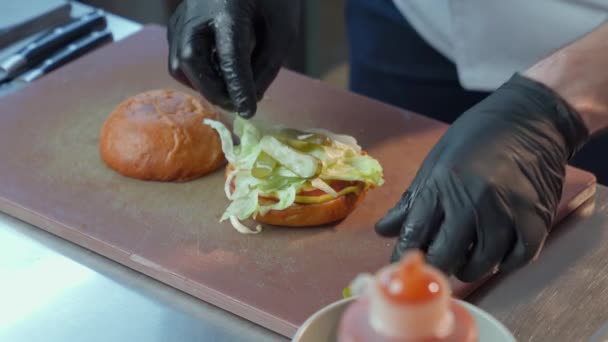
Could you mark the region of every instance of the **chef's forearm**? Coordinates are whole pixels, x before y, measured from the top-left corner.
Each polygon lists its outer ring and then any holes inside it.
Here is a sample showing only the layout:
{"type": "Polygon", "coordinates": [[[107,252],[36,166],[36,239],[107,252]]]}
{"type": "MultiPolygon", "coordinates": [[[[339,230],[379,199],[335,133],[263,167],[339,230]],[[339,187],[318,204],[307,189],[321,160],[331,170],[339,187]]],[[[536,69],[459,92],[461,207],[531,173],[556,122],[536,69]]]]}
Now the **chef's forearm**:
{"type": "Polygon", "coordinates": [[[593,31],[561,49],[538,63],[526,71],[524,75],[542,83],[551,88],[579,112],[588,130],[591,135],[608,128],[608,24],[604,24],[593,31]]]}

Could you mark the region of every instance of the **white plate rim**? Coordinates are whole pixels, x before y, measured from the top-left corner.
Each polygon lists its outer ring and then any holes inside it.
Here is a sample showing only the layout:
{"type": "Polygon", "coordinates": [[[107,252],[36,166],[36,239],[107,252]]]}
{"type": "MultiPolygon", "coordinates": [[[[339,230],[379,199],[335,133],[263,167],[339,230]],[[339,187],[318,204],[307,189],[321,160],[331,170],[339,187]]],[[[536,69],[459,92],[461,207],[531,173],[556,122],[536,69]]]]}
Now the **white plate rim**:
{"type": "MultiPolygon", "coordinates": [[[[472,304],[465,301],[453,298],[455,301],[463,306],[473,315],[485,321],[486,321],[499,330],[497,331],[512,342],[516,342],[516,340],[510,331],[504,325],[504,324],[488,313],[472,304]]],[[[336,308],[349,303],[357,299],[357,297],[351,297],[336,301],[315,312],[315,313],[305,320],[303,324],[298,329],[294,335],[292,341],[296,341],[300,340],[308,327],[320,317],[336,308]]]]}

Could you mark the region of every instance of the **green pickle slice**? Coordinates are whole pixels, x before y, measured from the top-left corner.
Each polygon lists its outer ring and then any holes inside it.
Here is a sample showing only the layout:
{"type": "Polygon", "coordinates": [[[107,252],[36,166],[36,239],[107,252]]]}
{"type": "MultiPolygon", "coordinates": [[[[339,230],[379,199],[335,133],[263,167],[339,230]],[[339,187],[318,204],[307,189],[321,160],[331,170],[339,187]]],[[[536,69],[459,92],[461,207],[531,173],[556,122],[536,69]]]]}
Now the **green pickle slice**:
{"type": "Polygon", "coordinates": [[[270,176],[277,165],[277,161],[265,152],[261,152],[255,162],[251,172],[253,176],[259,179],[264,179],[270,176]]]}
{"type": "Polygon", "coordinates": [[[327,136],[323,134],[317,133],[311,133],[289,128],[285,128],[280,130],[275,136],[277,139],[295,149],[302,151],[307,151],[319,146],[327,146],[331,145],[331,139],[327,136]]]}

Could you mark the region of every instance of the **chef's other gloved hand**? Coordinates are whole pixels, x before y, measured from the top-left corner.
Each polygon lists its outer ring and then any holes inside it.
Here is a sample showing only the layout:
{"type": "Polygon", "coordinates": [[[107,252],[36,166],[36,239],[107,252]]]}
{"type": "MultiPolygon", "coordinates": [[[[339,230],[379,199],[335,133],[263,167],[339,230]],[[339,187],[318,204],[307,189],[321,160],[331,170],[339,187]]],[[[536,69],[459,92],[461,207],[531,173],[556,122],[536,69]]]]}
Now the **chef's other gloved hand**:
{"type": "Polygon", "coordinates": [[[580,116],[554,92],[540,83],[516,74],[493,94],[461,116],[445,134],[427,156],[410,187],[399,202],[376,226],[377,232],[384,236],[399,236],[392,257],[392,261],[397,261],[405,250],[415,248],[425,251],[428,261],[450,275],[454,274],[463,281],[473,281],[498,270],[507,271],[524,265],[533,259],[541,249],[551,227],[561,195],[567,161],[588,140],[588,132],[580,116]]]}
{"type": "Polygon", "coordinates": [[[237,111],[241,116],[250,117],[254,115],[259,101],[277,74],[287,54],[291,44],[295,39],[299,22],[300,0],[183,0],[171,17],[168,29],[168,39],[170,47],[169,62],[169,70],[172,76],[181,82],[196,89],[211,102],[231,111],[237,111]]]}

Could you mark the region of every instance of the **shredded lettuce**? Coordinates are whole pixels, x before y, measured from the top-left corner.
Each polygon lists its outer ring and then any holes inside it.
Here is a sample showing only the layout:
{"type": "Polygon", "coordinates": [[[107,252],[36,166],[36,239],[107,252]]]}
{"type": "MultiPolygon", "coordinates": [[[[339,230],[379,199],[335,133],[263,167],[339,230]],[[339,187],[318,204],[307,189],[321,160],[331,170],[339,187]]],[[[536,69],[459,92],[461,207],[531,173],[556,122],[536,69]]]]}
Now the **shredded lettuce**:
{"type": "Polygon", "coordinates": [[[267,178],[262,182],[259,183],[258,188],[263,195],[271,195],[284,189],[291,188],[296,188],[299,190],[306,181],[307,180],[302,178],[296,177],[285,177],[278,174],[271,176],[267,178]]]}
{"type": "Polygon", "coordinates": [[[260,182],[258,179],[249,175],[244,171],[239,171],[234,178],[234,183],[235,189],[232,195],[235,198],[240,198],[248,195],[260,182]]]}
{"type": "Polygon", "coordinates": [[[298,178],[298,175],[296,174],[292,171],[283,166],[279,166],[276,171],[275,174],[278,176],[286,178],[298,178]]]}
{"type": "Polygon", "coordinates": [[[382,167],[380,165],[376,160],[368,156],[359,155],[354,157],[344,159],[331,164],[324,167],[319,177],[323,179],[329,179],[351,181],[363,181],[374,186],[380,186],[384,183],[382,167]]]}
{"type": "Polygon", "coordinates": [[[337,134],[330,131],[324,129],[320,129],[316,128],[317,129],[307,129],[305,132],[322,134],[328,136],[332,140],[337,143],[341,144],[346,145],[351,148],[359,154],[361,153],[362,149],[358,144],[355,138],[351,136],[341,134],[337,134]]]}
{"type": "Polygon", "coordinates": [[[281,142],[277,139],[271,136],[264,136],[260,142],[261,149],[285,167],[297,175],[303,178],[311,178],[316,174],[319,168],[320,164],[319,160],[310,155],[300,152],[281,142]]]}
{"type": "Polygon", "coordinates": [[[317,178],[311,181],[311,185],[317,189],[321,190],[335,198],[338,197],[338,193],[328,184],[320,178],[317,178]]]}
{"type": "Polygon", "coordinates": [[[254,189],[240,197],[235,197],[234,199],[224,213],[220,220],[222,222],[228,219],[232,216],[236,217],[240,220],[244,220],[255,214],[258,209],[258,200],[259,192],[254,189]]]}
{"type": "Polygon", "coordinates": [[[223,152],[226,158],[231,164],[235,164],[237,160],[234,150],[234,146],[231,133],[224,125],[224,124],[218,121],[205,118],[203,123],[211,127],[216,130],[220,138],[223,152]]]}
{"type": "Polygon", "coordinates": [[[273,194],[275,196],[280,200],[272,205],[260,206],[260,214],[262,215],[266,214],[269,210],[282,210],[287,208],[293,204],[295,200],[296,194],[296,188],[292,186],[284,189],[275,191],[273,194]]]}
{"type": "Polygon", "coordinates": [[[235,134],[240,138],[240,144],[237,148],[237,161],[234,163],[230,162],[234,165],[244,169],[250,169],[254,163],[261,151],[260,140],[262,137],[260,131],[246,120],[242,119],[237,119],[234,123],[235,134]]]}
{"type": "Polygon", "coordinates": [[[241,142],[235,146],[230,132],[221,122],[207,119],[203,122],[217,131],[221,140],[224,154],[235,170],[228,175],[225,186],[226,195],[232,201],[222,216],[221,221],[229,220],[237,231],[248,234],[261,232],[260,225],[253,229],[246,228],[240,221],[263,215],[270,210],[284,210],[295,203],[297,193],[305,186],[319,189],[332,196],[337,196],[336,191],[329,185],[332,180],[357,181],[363,182],[368,186],[379,186],[383,184],[383,170],[378,161],[369,156],[361,153],[361,148],[353,137],[330,132],[326,130],[314,129],[299,131],[277,128],[257,127],[250,121],[237,117],[234,123],[234,132],[241,142]],[[265,168],[263,173],[252,172],[259,158],[258,165],[262,165],[270,159],[271,167],[265,168]],[[277,200],[269,204],[260,204],[260,197],[271,197],[277,200]],[[289,138],[293,131],[300,132],[295,136],[296,142],[289,138]]]}
{"type": "Polygon", "coordinates": [[[256,234],[261,232],[262,231],[262,227],[258,223],[254,229],[251,229],[241,223],[235,216],[230,216],[230,221],[234,228],[239,232],[243,234],[256,234]]]}

